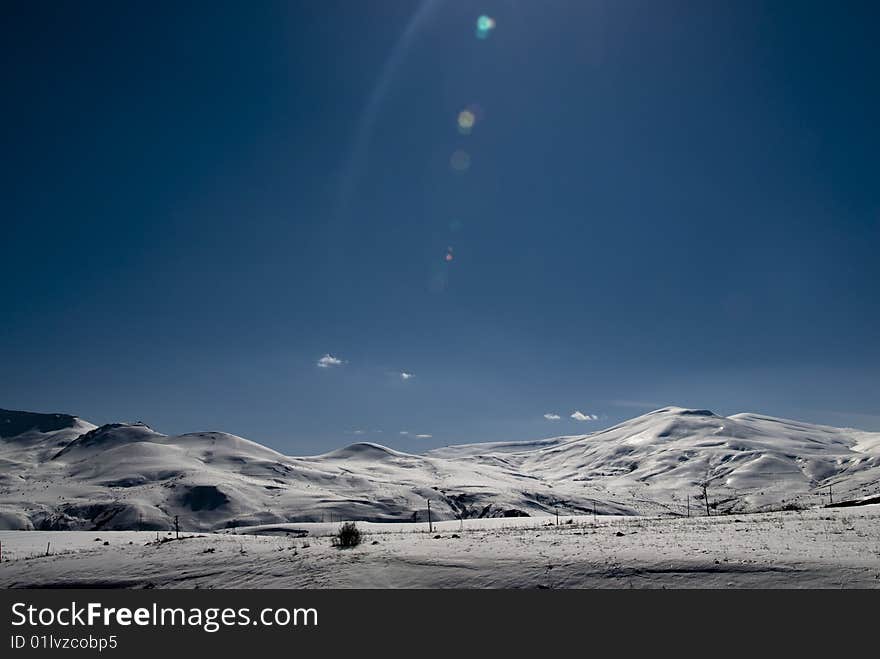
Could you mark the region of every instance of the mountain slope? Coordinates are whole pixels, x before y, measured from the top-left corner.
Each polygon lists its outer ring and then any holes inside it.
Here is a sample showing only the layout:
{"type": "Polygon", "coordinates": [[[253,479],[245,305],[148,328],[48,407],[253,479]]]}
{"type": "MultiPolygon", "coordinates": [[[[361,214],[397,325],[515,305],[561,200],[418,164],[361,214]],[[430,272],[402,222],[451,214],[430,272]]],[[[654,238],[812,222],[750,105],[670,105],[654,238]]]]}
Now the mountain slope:
{"type": "Polygon", "coordinates": [[[177,516],[182,528],[205,530],[261,524],[348,519],[384,521],[426,520],[428,499],[434,519],[549,514],[679,514],[706,508],[700,484],[706,483],[710,508],[720,511],[744,511],[827,503],[830,488],[836,501],[877,494],[880,489],[880,434],[828,427],[752,414],[718,416],[709,411],[669,407],[589,435],[524,442],[506,442],[442,448],[420,455],[405,454],[376,444],[358,443],[315,457],[289,457],[243,438],[215,431],[168,437],[141,423],[95,426],[72,416],[0,411],[0,476],[0,528],[87,529],[169,529],[177,516]]]}

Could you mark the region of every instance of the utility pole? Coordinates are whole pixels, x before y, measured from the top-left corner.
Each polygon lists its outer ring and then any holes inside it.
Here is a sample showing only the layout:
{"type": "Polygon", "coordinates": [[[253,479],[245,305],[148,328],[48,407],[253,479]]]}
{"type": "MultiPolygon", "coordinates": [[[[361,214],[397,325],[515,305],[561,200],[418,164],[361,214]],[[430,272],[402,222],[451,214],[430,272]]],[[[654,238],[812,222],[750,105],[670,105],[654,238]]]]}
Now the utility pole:
{"type": "Polygon", "coordinates": [[[594,524],[596,523],[596,519],[597,511],[596,506],[596,502],[594,499],[593,504],[593,518],[594,524]]]}
{"type": "Polygon", "coordinates": [[[707,482],[701,483],[702,491],[706,509],[707,516],[711,516],[709,505],[707,489],[707,482]]]}
{"type": "Polygon", "coordinates": [[[689,494],[686,495],[687,499],[687,516],[689,519],[690,515],[690,509],[689,494]]]}
{"type": "Polygon", "coordinates": [[[833,504],[833,499],[832,486],[833,485],[829,484],[829,496],[830,504],[833,504]]]}
{"type": "Polygon", "coordinates": [[[557,527],[559,524],[559,520],[558,507],[555,508],[556,522],[557,527]]]}
{"type": "Polygon", "coordinates": [[[175,525],[176,539],[179,539],[179,517],[175,514],[174,523],[175,525]]]}
{"type": "Polygon", "coordinates": [[[429,523],[429,532],[433,532],[432,523],[431,511],[430,504],[430,500],[427,500],[428,521],[429,523]]]}

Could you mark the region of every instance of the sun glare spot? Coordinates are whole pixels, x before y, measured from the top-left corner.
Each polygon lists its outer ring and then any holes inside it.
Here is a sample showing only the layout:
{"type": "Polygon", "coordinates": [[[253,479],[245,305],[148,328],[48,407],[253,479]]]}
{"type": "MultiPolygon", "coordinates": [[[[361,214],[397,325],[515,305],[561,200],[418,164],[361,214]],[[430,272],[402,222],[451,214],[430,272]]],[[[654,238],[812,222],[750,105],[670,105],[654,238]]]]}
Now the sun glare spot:
{"type": "Polygon", "coordinates": [[[465,150],[456,150],[452,155],[450,159],[450,164],[453,170],[460,172],[464,172],[468,170],[471,164],[471,157],[465,150]]]}
{"type": "Polygon", "coordinates": [[[474,113],[469,109],[465,109],[460,112],[457,120],[459,132],[463,134],[469,134],[475,125],[476,117],[474,113]]]}
{"type": "Polygon", "coordinates": [[[476,28],[476,36],[481,39],[487,39],[496,24],[494,19],[486,15],[482,15],[477,19],[476,28]]]}

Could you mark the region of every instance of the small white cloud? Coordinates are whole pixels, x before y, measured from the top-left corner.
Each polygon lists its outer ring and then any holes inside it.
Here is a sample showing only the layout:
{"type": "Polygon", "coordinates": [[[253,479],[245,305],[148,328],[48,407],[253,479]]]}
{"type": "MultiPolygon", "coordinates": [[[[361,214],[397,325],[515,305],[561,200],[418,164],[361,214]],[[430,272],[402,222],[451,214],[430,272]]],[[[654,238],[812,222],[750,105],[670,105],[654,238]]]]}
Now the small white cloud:
{"type": "Polygon", "coordinates": [[[321,368],[328,368],[333,367],[340,366],[346,363],[342,360],[328,353],[321,357],[317,362],[317,366],[321,368]]]}
{"type": "Polygon", "coordinates": [[[417,433],[416,438],[423,439],[433,438],[431,437],[434,435],[430,434],[418,434],[417,433]]]}
{"type": "Polygon", "coordinates": [[[399,435],[409,435],[409,432],[407,431],[400,431],[399,435]]]}
{"type": "Polygon", "coordinates": [[[594,414],[585,414],[580,411],[574,411],[569,417],[573,419],[579,421],[590,421],[597,420],[598,416],[594,414]]]}
{"type": "Polygon", "coordinates": [[[352,432],[355,435],[364,435],[366,431],[362,430],[359,429],[352,432]]]}
{"type": "Polygon", "coordinates": [[[552,421],[555,421],[560,420],[561,417],[557,414],[553,413],[547,413],[543,415],[545,419],[552,421]]]}
{"type": "Polygon", "coordinates": [[[405,381],[415,377],[414,374],[406,372],[400,372],[400,378],[405,381]]]}

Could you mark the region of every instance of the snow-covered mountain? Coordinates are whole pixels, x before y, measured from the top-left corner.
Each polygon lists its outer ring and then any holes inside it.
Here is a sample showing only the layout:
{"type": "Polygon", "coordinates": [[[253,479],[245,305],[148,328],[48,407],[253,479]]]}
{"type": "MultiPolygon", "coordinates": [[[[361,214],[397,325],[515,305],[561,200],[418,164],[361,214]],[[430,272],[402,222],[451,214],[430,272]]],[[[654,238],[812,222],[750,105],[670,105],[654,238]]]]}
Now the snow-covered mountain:
{"type": "Polygon", "coordinates": [[[168,437],[141,423],[96,426],[73,416],[0,410],[0,529],[169,529],[178,516],[181,528],[205,530],[276,523],[350,519],[381,521],[426,520],[428,500],[434,519],[444,519],[549,514],[684,514],[706,510],[701,487],[706,482],[710,510],[748,512],[789,506],[808,506],[880,495],[880,434],[816,425],[752,414],[719,416],[708,411],[668,407],[588,435],[515,442],[453,446],[413,456],[371,443],[358,443],[319,456],[290,457],[243,438],[216,431],[168,437]]]}

